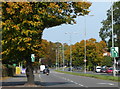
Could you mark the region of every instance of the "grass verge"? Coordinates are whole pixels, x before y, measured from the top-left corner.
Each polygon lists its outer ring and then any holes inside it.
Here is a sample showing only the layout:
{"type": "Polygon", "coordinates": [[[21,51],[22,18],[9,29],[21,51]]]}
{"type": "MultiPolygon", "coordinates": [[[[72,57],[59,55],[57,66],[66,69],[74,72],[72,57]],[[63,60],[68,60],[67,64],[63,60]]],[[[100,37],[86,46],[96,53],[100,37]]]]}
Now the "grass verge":
{"type": "Polygon", "coordinates": [[[59,72],[69,74],[80,76],[90,77],[99,79],[108,80],[115,81],[116,82],[120,82],[120,78],[116,76],[117,77],[112,76],[108,76],[100,75],[88,74],[79,73],[69,72],[56,70],[54,71],[59,72]]]}

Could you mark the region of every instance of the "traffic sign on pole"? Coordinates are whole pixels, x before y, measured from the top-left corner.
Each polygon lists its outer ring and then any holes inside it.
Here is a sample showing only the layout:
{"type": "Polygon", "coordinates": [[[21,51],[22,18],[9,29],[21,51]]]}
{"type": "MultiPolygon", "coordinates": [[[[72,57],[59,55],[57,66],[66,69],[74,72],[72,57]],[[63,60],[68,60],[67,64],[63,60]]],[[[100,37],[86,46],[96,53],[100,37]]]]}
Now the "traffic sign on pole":
{"type": "Polygon", "coordinates": [[[35,62],[35,54],[31,54],[31,61],[34,62],[35,62]]]}
{"type": "Polygon", "coordinates": [[[119,57],[119,52],[118,47],[111,47],[111,57],[119,57]]]}

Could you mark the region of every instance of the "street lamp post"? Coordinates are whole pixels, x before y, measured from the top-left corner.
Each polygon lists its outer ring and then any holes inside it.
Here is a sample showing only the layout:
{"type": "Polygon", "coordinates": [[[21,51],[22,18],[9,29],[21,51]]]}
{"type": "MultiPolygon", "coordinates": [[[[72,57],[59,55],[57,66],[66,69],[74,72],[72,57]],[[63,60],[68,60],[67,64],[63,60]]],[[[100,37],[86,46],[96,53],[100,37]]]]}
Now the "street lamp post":
{"type": "MultiPolygon", "coordinates": [[[[113,26],[113,2],[112,0],[111,12],[112,25],[112,47],[114,47],[114,32],[113,29],[114,31],[113,26]]],[[[116,76],[116,71],[115,73],[116,67],[116,61],[115,57],[113,57],[114,61],[113,68],[113,76],[116,76]]]]}
{"type": "Polygon", "coordinates": [[[85,18],[85,33],[84,34],[85,38],[84,45],[85,45],[84,52],[85,52],[84,57],[85,66],[84,71],[86,74],[86,15],[85,18]]]}
{"type": "Polygon", "coordinates": [[[70,36],[70,65],[69,63],[70,67],[70,71],[72,72],[72,53],[71,40],[71,34],[73,33],[66,33],[64,34],[69,34],[70,36]]]}
{"type": "Polygon", "coordinates": [[[70,67],[70,71],[72,72],[72,47],[71,42],[72,38],[71,34],[75,33],[76,35],[76,32],[70,33],[66,32],[65,34],[69,34],[70,36],[70,65],[69,63],[70,67]]]}
{"type": "Polygon", "coordinates": [[[63,53],[62,53],[63,55],[62,59],[63,57],[63,72],[64,70],[65,61],[64,58],[64,44],[63,42],[62,49],[63,53]]]}
{"type": "MultiPolygon", "coordinates": [[[[84,60],[85,64],[84,69],[84,73],[86,73],[86,62],[87,62],[86,58],[86,16],[84,16],[85,18],[84,19],[85,23],[84,21],[85,24],[84,28],[85,26],[84,30],[85,30],[84,36],[85,36],[84,46],[84,54],[85,52],[84,56],[84,60]]],[[[90,16],[95,16],[93,15],[87,15],[90,16]]]]}
{"type": "Polygon", "coordinates": [[[57,58],[58,58],[57,55],[57,47],[56,50],[56,71],[58,69],[57,66],[58,65],[57,58]]]}

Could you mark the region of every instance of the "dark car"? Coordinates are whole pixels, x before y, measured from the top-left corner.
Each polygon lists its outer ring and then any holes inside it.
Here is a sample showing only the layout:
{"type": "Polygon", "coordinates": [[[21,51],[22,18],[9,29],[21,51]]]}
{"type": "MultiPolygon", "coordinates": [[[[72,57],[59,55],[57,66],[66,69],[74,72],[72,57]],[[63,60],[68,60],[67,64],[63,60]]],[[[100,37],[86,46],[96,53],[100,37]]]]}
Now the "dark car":
{"type": "Polygon", "coordinates": [[[101,69],[101,73],[106,73],[107,71],[107,69],[103,68],[101,69]]]}
{"type": "Polygon", "coordinates": [[[73,66],[72,68],[68,68],[68,71],[73,71],[73,66]]]}

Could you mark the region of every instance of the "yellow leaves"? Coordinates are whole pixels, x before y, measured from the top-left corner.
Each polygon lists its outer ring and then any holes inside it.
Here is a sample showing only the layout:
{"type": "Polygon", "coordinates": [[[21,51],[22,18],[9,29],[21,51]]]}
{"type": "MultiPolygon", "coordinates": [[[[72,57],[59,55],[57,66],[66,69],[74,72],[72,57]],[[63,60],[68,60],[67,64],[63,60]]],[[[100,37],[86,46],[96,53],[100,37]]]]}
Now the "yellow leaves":
{"type": "Polygon", "coordinates": [[[33,30],[22,30],[22,32],[20,33],[27,35],[25,36],[29,36],[31,34],[37,34],[37,31],[33,30]]]}
{"type": "Polygon", "coordinates": [[[16,30],[20,30],[19,26],[15,25],[12,27],[16,29],[16,30]]]}
{"type": "Polygon", "coordinates": [[[6,8],[7,13],[11,14],[11,15],[15,13],[15,12],[16,11],[11,8],[6,8]]]}
{"type": "Polygon", "coordinates": [[[18,47],[16,48],[20,51],[24,51],[26,49],[23,47],[18,47]]]}
{"type": "Polygon", "coordinates": [[[59,8],[59,6],[55,3],[49,3],[51,4],[47,7],[52,8],[59,8]]]}
{"type": "Polygon", "coordinates": [[[23,2],[25,3],[18,3],[23,6],[22,7],[22,9],[20,11],[21,15],[22,14],[25,13],[23,14],[28,14],[33,12],[32,8],[32,4],[31,6],[28,2],[23,2]],[[22,4],[23,4],[24,5],[22,5],[22,4]]]}
{"type": "Polygon", "coordinates": [[[38,20],[40,19],[40,16],[39,15],[35,15],[32,17],[38,20]]]}
{"type": "Polygon", "coordinates": [[[4,22],[2,22],[2,26],[5,25],[7,24],[4,22]]]}
{"type": "MultiPolygon", "coordinates": [[[[29,37],[25,38],[22,40],[25,42],[30,42],[32,39],[29,37]]],[[[30,45],[29,43],[28,45],[30,45]]]]}
{"type": "Polygon", "coordinates": [[[91,3],[89,2],[76,2],[75,5],[77,8],[88,9],[91,5],[91,3]]]}
{"type": "Polygon", "coordinates": [[[32,45],[29,43],[27,43],[28,48],[30,46],[32,45]]]}
{"type": "Polygon", "coordinates": [[[107,44],[103,41],[100,41],[100,44],[105,48],[107,44]]]}
{"type": "Polygon", "coordinates": [[[62,9],[61,11],[59,8],[58,13],[62,13],[62,9]]]}
{"type": "Polygon", "coordinates": [[[5,55],[9,54],[10,50],[8,49],[7,49],[0,54],[7,54],[5,55]]]}
{"type": "Polygon", "coordinates": [[[27,20],[23,21],[23,25],[24,24],[26,23],[32,25],[35,27],[37,27],[42,25],[44,24],[40,21],[34,22],[36,21],[30,21],[27,20]]]}
{"type": "Polygon", "coordinates": [[[56,16],[48,14],[48,17],[51,18],[56,18],[56,16]]]}
{"type": "Polygon", "coordinates": [[[47,13],[46,9],[44,9],[40,8],[38,11],[39,14],[43,14],[43,15],[47,14],[47,13]]]}
{"type": "Polygon", "coordinates": [[[41,26],[43,23],[39,21],[37,22],[35,22],[31,25],[34,25],[36,27],[41,26]]]}

